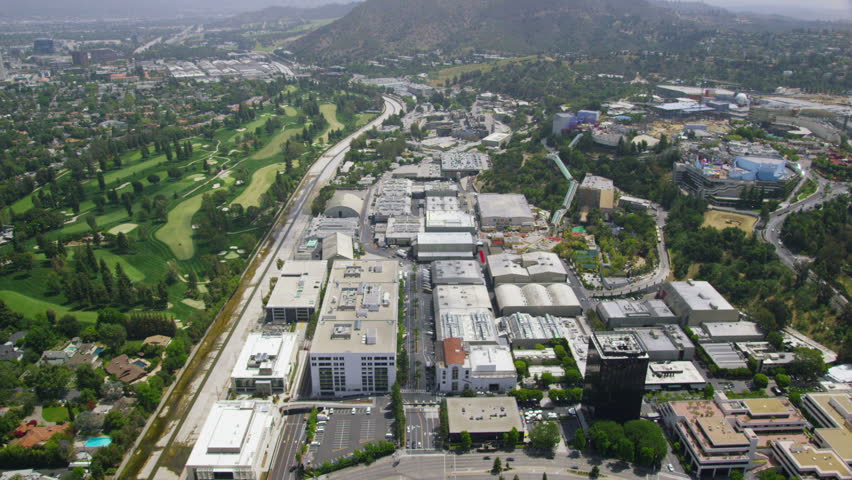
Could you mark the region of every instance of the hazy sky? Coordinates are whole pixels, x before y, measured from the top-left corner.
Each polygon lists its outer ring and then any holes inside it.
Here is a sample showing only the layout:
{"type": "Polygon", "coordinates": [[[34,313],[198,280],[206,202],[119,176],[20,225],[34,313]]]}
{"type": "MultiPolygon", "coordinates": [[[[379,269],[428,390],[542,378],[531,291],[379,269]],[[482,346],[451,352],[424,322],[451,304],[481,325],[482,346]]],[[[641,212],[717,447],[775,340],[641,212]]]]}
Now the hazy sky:
{"type": "Polygon", "coordinates": [[[795,18],[812,19],[816,18],[825,19],[852,19],[852,0],[703,0],[705,3],[735,10],[747,10],[762,13],[775,13],[795,18]]]}

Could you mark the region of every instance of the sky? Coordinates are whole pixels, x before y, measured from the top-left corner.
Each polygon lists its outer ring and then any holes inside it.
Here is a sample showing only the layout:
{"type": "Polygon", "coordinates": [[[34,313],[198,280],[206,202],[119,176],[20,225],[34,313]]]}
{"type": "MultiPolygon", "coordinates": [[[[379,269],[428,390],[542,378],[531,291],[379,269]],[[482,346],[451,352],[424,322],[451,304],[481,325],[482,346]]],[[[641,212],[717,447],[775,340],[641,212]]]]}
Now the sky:
{"type": "Polygon", "coordinates": [[[831,13],[825,18],[835,18],[838,13],[846,19],[852,19],[852,0],[703,0],[705,3],[729,9],[758,11],[762,13],[777,13],[801,18],[810,14],[817,16],[824,16],[826,11],[831,13]]]}

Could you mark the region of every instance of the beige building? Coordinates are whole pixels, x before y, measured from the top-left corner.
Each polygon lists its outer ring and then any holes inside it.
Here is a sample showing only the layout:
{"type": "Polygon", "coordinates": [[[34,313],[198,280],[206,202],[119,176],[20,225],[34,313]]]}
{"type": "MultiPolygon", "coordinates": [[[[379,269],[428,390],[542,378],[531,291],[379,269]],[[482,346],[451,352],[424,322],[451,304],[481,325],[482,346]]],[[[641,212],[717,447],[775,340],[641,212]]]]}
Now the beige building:
{"type": "Polygon", "coordinates": [[[577,202],[580,207],[593,208],[597,208],[605,212],[612,211],[616,206],[616,190],[612,180],[603,177],[587,174],[580,186],[577,193],[577,202]]]}

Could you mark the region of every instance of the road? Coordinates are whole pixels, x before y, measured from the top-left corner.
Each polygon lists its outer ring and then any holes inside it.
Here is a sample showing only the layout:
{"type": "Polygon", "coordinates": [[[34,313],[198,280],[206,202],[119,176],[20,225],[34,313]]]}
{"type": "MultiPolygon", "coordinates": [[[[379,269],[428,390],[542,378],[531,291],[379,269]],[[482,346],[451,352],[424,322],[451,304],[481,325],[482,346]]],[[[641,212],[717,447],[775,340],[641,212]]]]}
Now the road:
{"type": "Polygon", "coordinates": [[[499,457],[504,466],[510,457],[511,470],[503,472],[504,478],[511,478],[516,474],[524,480],[531,479],[540,480],[543,473],[547,473],[548,479],[583,479],[588,480],[588,476],[581,473],[590,471],[593,465],[597,465],[608,480],[634,480],[645,479],[647,474],[657,473],[637,468],[631,469],[621,462],[610,460],[604,461],[588,456],[584,456],[573,450],[568,454],[557,453],[554,458],[532,457],[519,450],[514,452],[472,453],[463,455],[447,454],[398,454],[383,458],[368,466],[355,467],[332,473],[324,477],[329,480],[339,479],[352,480],[375,480],[404,478],[412,480],[439,480],[460,478],[471,479],[493,479],[498,478],[490,473],[494,458],[499,457]]]}
{"type": "MultiPolygon", "coordinates": [[[[383,114],[330,148],[316,160],[301,182],[301,187],[288,203],[290,209],[283,225],[273,229],[269,236],[271,246],[260,249],[250,264],[258,263],[253,276],[241,279],[248,284],[237,301],[235,312],[239,312],[236,322],[216,339],[216,343],[203,359],[201,367],[188,372],[183,368],[179,375],[191,375],[188,391],[168,390],[140,437],[142,439],[153,421],[166,422],[162,435],[153,442],[137,442],[127,460],[133,455],[144,455],[147,460],[138,477],[156,479],[178,478],[178,473],[168,467],[183,466],[212,405],[226,395],[230,374],[246,338],[263,317],[262,299],[269,287],[269,278],[279,275],[276,258],[289,259],[310,220],[310,201],[317,192],[333,178],[352,140],[362,133],[380,124],[385,118],[402,110],[403,104],[394,98],[386,97],[383,114]]],[[[301,379],[295,379],[293,385],[299,385],[301,379]]]]}
{"type": "Polygon", "coordinates": [[[305,432],[306,414],[301,414],[297,415],[286,415],[283,419],[282,430],[270,469],[269,480],[284,480],[296,477],[290,471],[296,464],[295,460],[296,454],[300,449],[305,439],[305,432]]]}
{"type": "Polygon", "coordinates": [[[811,260],[807,257],[795,255],[783,245],[781,238],[781,231],[785,220],[790,213],[812,209],[817,205],[828,201],[843,194],[848,194],[848,186],[842,183],[830,181],[818,175],[814,174],[810,177],[817,181],[818,186],[816,192],[803,200],[789,204],[771,213],[766,226],[761,232],[761,238],[775,246],[776,252],[783,263],[789,267],[793,268],[797,262],[811,260]]]}
{"type": "Polygon", "coordinates": [[[632,279],[631,283],[623,287],[607,290],[594,290],[589,293],[593,297],[610,297],[621,296],[644,291],[666,281],[670,273],[671,267],[665,242],[665,236],[663,230],[666,224],[668,212],[664,210],[658,205],[652,204],[651,210],[655,212],[655,221],[660,233],[660,238],[657,244],[657,256],[659,261],[653,272],[649,274],[636,277],[632,279]]]}

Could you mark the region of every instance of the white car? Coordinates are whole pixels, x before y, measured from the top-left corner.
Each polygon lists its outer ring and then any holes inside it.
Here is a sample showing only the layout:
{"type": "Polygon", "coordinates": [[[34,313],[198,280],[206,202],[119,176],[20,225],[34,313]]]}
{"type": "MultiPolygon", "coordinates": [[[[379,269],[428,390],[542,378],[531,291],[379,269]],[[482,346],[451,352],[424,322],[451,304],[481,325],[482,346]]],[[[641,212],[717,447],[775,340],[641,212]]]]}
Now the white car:
{"type": "Polygon", "coordinates": [[[674,469],[674,468],[672,464],[670,462],[667,466],[667,467],[670,472],[675,470],[674,469]]]}

